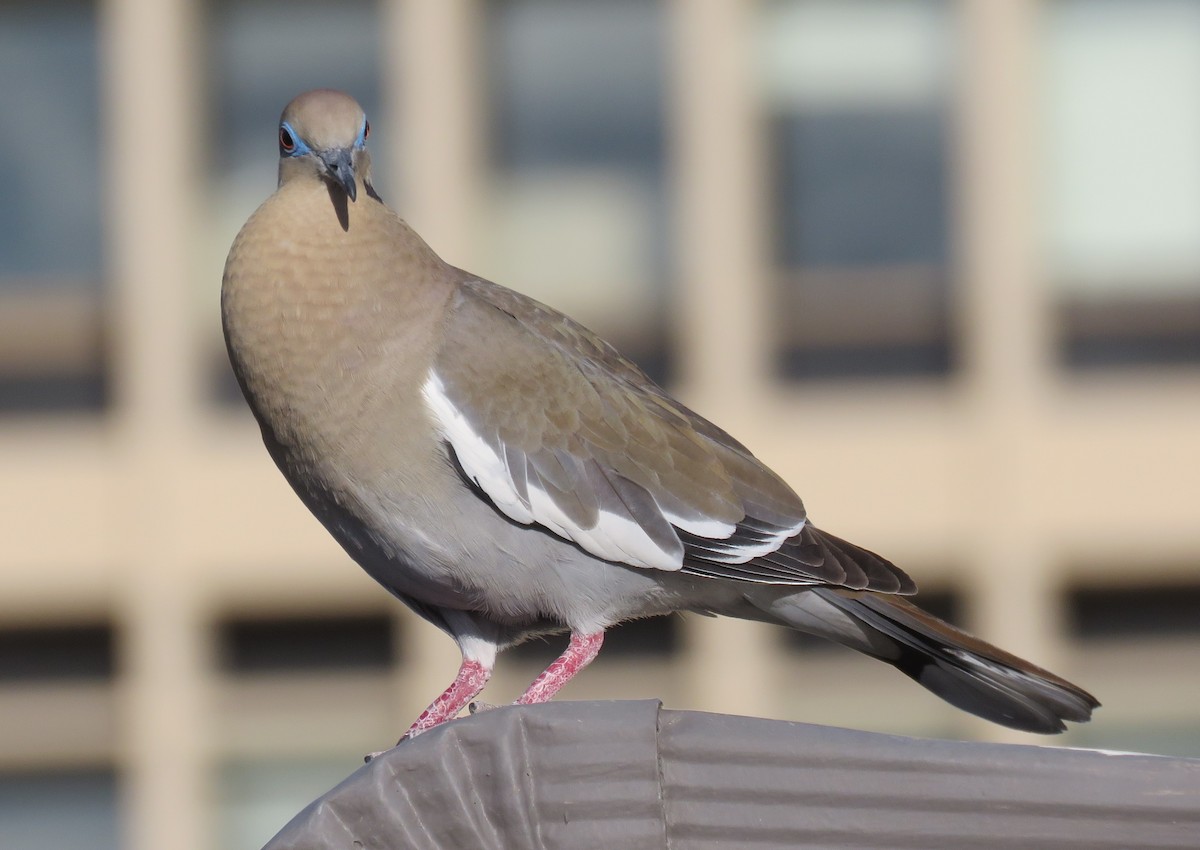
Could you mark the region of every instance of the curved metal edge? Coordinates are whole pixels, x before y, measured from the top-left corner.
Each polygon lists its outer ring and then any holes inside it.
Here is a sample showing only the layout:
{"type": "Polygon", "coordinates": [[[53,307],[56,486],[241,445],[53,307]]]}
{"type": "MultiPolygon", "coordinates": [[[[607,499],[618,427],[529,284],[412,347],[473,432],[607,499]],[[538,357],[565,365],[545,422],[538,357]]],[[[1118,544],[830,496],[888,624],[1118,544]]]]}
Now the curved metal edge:
{"type": "Polygon", "coordinates": [[[1055,748],[915,739],[803,724],[663,709],[657,701],[637,702],[560,702],[528,707],[506,707],[453,722],[383,754],[304,809],[267,845],[266,850],[315,850],[319,848],[387,848],[391,850],[627,848],[634,850],[706,850],[740,847],[783,848],[949,847],[977,850],[1032,846],[1043,848],[1191,848],[1200,836],[1200,760],[1055,748]]]}

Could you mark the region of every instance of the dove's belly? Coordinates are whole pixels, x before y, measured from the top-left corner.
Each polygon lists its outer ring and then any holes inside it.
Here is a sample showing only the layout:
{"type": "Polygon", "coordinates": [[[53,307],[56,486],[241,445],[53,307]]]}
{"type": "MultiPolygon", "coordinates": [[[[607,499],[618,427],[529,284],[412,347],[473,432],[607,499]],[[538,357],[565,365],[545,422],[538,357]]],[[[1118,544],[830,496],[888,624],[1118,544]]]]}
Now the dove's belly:
{"type": "Polygon", "coordinates": [[[299,482],[288,476],[306,504],[356,562],[395,595],[435,608],[470,611],[511,630],[543,630],[556,626],[584,632],[598,631],[624,619],[694,608],[695,589],[703,582],[712,593],[714,582],[651,569],[639,569],[595,559],[573,544],[537,527],[517,524],[503,516],[478,493],[468,489],[449,464],[444,461],[405,476],[406,486],[389,486],[379,481],[354,485],[344,479],[336,486],[316,481],[299,482]]]}

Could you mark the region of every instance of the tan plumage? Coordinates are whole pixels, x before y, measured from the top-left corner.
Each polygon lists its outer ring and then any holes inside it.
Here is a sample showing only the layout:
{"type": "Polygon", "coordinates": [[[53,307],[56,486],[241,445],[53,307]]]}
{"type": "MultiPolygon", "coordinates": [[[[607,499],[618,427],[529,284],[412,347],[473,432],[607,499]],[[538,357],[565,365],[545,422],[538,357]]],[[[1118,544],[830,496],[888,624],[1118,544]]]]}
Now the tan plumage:
{"type": "Polygon", "coordinates": [[[733,438],[671,398],[600,338],[552,309],[444,263],[373,191],[365,141],[370,129],[359,105],[342,93],[322,90],[299,96],[282,113],[280,187],[247,222],[230,250],[222,292],[222,314],[230,358],[271,454],[298,494],[353,558],[390,591],[458,640],[465,661],[454,683],[409,730],[412,735],[455,715],[488,679],[497,650],[541,631],[571,630],[569,651],[531,686],[523,701],[546,699],[597,652],[604,629],[622,619],[687,610],[766,620],[828,637],[888,661],[951,702],[1002,723],[1040,731],[1059,731],[1063,720],[1086,720],[1096,701],[1078,688],[962,633],[888,594],[910,594],[916,587],[904,573],[881,557],[813,528],[796,493],[733,438]]]}

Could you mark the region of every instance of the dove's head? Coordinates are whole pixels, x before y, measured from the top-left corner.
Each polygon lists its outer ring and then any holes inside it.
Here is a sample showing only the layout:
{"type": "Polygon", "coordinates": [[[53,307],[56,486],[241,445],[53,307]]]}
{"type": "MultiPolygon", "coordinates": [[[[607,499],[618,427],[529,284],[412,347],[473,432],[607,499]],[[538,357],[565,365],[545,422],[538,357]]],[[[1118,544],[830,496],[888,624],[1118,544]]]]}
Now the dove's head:
{"type": "Polygon", "coordinates": [[[370,193],[370,157],[365,145],[371,129],[362,107],[350,95],[330,89],[319,89],[306,92],[293,99],[282,112],[279,128],[279,185],[298,179],[319,179],[343,191],[350,201],[356,201],[359,180],[370,193]]]}

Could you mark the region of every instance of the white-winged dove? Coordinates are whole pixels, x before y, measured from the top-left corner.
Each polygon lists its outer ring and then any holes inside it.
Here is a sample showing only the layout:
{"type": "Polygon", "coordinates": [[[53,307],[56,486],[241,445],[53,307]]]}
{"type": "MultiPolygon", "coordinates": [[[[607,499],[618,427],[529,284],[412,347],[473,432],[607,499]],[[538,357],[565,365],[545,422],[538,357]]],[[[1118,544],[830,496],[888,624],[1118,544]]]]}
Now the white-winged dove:
{"type": "Polygon", "coordinates": [[[942,622],[899,596],[915,593],[914,581],[887,560],[811,526],[798,495],[736,440],[675,400],[603,340],[551,308],[443,262],[373,191],[366,145],[370,127],[359,104],[343,93],[321,89],[297,96],[281,114],[279,188],[248,220],[231,248],[224,274],[221,309],[229,356],[270,454],[299,496],[353,559],[395,596],[456,640],[464,659],[455,679],[406,732],[408,738],[456,716],[488,681],[498,651],[540,633],[570,631],[569,647],[520,697],[521,704],[547,700],[597,655],[606,628],[631,618],[690,611],[770,622],[827,638],[887,662],[957,707],[1010,727],[1045,733],[1063,731],[1064,720],[1087,721],[1098,702],[1082,689],[942,622]]]}

